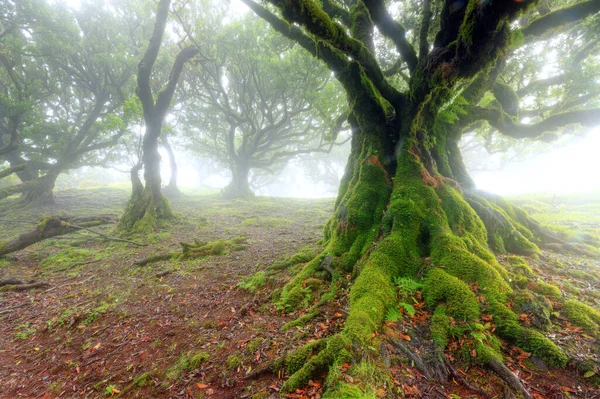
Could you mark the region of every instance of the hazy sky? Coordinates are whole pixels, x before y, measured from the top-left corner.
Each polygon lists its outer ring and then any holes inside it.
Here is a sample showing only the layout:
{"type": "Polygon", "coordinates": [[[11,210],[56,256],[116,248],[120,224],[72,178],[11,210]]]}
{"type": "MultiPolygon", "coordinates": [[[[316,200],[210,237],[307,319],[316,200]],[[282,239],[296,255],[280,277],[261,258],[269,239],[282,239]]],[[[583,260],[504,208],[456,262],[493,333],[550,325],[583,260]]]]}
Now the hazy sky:
{"type": "Polygon", "coordinates": [[[473,178],[479,188],[501,194],[529,193],[542,192],[552,193],[557,192],[579,192],[600,191],[600,179],[598,175],[600,171],[600,128],[596,128],[583,137],[575,138],[563,147],[549,153],[543,154],[525,162],[515,162],[506,166],[501,172],[485,172],[473,174],[473,178]]]}

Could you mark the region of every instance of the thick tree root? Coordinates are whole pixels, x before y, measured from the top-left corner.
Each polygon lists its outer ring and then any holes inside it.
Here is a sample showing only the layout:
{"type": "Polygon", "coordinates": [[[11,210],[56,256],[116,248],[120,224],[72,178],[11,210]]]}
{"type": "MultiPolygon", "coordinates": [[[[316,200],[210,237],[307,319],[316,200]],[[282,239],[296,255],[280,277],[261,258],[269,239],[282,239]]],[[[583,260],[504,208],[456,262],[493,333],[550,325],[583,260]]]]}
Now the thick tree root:
{"type": "Polygon", "coordinates": [[[500,378],[505,382],[510,389],[520,395],[526,399],[533,399],[531,395],[527,389],[523,385],[520,381],[510,369],[503,363],[497,358],[493,357],[487,362],[487,366],[500,378]]]}

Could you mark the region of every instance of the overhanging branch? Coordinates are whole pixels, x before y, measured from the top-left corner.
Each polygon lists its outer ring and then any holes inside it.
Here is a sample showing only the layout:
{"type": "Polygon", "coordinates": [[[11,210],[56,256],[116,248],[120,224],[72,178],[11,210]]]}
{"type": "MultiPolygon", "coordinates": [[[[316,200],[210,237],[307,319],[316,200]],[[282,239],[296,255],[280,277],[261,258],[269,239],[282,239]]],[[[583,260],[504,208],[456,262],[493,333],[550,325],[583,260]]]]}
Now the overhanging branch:
{"type": "Polygon", "coordinates": [[[600,1],[596,0],[589,0],[589,1],[577,3],[577,4],[559,9],[545,15],[535,20],[521,30],[526,39],[543,36],[543,35],[560,27],[568,23],[577,21],[585,18],[597,12],[600,12],[600,1]]]}
{"type": "Polygon", "coordinates": [[[475,115],[475,119],[486,120],[495,128],[503,134],[516,139],[522,139],[526,138],[533,139],[541,137],[543,134],[571,124],[578,124],[588,127],[595,126],[600,124],[600,108],[570,111],[552,115],[537,123],[531,124],[521,124],[517,122],[507,114],[497,108],[492,108],[472,107],[472,111],[475,115]]]}
{"type": "Polygon", "coordinates": [[[406,39],[406,31],[400,23],[394,20],[387,10],[382,0],[363,0],[365,4],[368,8],[372,18],[382,34],[393,41],[398,51],[408,66],[410,72],[413,73],[417,65],[418,61],[417,55],[413,47],[406,39]]]}

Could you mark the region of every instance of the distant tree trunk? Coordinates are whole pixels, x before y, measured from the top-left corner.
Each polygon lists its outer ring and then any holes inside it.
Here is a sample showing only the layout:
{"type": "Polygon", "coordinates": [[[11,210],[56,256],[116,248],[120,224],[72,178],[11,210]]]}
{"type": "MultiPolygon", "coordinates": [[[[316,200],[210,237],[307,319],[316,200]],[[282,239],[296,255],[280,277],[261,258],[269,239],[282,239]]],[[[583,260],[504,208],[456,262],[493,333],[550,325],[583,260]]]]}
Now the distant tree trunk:
{"type": "Polygon", "coordinates": [[[177,164],[173,150],[167,138],[162,136],[162,144],[167,152],[169,158],[170,170],[170,179],[168,185],[164,187],[162,191],[164,195],[170,198],[177,198],[183,196],[177,185],[177,179],[178,169],[177,164]]]}
{"type": "Polygon", "coordinates": [[[138,65],[137,84],[136,93],[142,104],[146,127],[142,144],[142,160],[144,167],[145,186],[141,193],[134,187],[131,200],[119,222],[118,229],[133,232],[145,232],[150,230],[158,220],[171,218],[173,214],[167,199],[161,192],[160,157],[158,150],[158,141],[161,134],[162,124],[167,113],[180,75],[183,69],[184,64],[198,53],[197,49],[193,47],[184,48],[177,56],[171,70],[167,84],[158,94],[155,101],[150,84],[150,76],[160,48],[169,12],[170,0],[160,0],[157,9],[155,25],[144,56],[138,65]]]}
{"type": "Polygon", "coordinates": [[[249,186],[249,168],[246,161],[240,161],[235,163],[232,172],[232,181],[222,190],[221,197],[224,199],[233,199],[238,198],[245,199],[252,198],[254,195],[249,186]]]}
{"type": "Polygon", "coordinates": [[[131,172],[132,182],[132,196],[128,207],[119,222],[118,227],[124,230],[134,230],[139,232],[148,231],[155,223],[159,219],[167,219],[173,216],[172,211],[168,202],[161,192],[160,160],[161,158],[158,149],[158,139],[160,135],[162,119],[159,121],[153,120],[147,124],[142,144],[142,162],[144,169],[145,186],[142,186],[138,174],[139,168],[134,167],[131,172]]]}

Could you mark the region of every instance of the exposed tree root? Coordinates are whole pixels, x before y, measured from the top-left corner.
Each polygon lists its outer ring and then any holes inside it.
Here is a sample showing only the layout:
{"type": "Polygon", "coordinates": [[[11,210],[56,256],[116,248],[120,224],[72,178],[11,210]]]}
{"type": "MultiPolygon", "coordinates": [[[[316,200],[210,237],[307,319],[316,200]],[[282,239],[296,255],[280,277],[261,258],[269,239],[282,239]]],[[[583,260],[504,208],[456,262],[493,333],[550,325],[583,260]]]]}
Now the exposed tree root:
{"type": "Polygon", "coordinates": [[[504,363],[497,358],[493,357],[487,362],[487,366],[495,373],[506,383],[509,388],[526,399],[533,399],[529,392],[515,375],[510,370],[504,363]]]}

